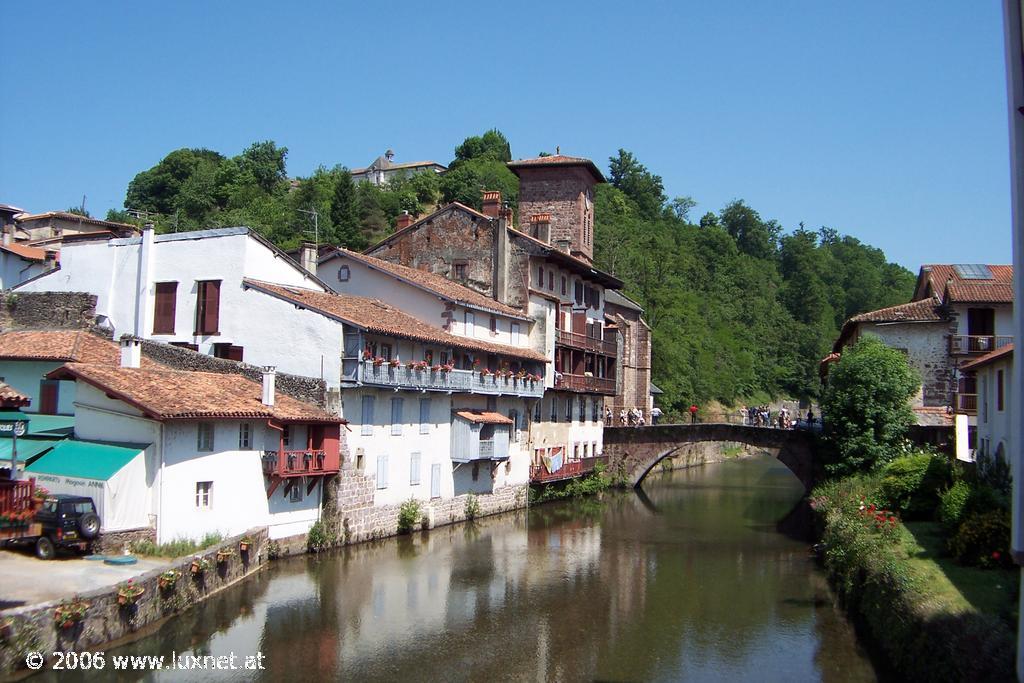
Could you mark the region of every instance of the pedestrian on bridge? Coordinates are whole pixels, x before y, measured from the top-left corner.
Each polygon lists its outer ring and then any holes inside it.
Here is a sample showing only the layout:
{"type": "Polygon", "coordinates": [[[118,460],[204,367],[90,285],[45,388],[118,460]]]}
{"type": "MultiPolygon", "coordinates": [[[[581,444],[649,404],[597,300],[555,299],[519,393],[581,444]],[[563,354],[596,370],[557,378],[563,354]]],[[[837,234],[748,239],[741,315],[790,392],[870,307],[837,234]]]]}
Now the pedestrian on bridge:
{"type": "Polygon", "coordinates": [[[695,404],[691,404],[689,410],[691,417],[691,424],[695,424],[697,421],[697,416],[698,408],[695,404]]]}

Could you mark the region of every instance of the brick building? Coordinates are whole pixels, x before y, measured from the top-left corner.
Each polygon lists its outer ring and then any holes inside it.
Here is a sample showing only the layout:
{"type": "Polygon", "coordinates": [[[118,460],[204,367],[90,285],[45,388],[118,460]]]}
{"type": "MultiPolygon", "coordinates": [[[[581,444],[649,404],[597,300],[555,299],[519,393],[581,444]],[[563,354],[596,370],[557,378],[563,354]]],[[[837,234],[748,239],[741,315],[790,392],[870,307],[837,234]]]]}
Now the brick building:
{"type": "Polygon", "coordinates": [[[607,291],[621,288],[622,281],[593,267],[593,186],[605,179],[590,160],[558,155],[511,162],[508,167],[520,177],[519,227],[514,226],[511,209],[502,205],[500,192],[484,191],[482,213],[455,202],[399,230],[365,252],[380,259],[443,276],[530,317],[529,346],[552,360],[553,372],[546,373],[544,398],[533,401],[528,436],[533,462],[533,481],[571,477],[587,469],[602,451],[604,399],[616,395],[616,377],[619,372],[617,328],[607,325],[605,306],[607,291]]]}

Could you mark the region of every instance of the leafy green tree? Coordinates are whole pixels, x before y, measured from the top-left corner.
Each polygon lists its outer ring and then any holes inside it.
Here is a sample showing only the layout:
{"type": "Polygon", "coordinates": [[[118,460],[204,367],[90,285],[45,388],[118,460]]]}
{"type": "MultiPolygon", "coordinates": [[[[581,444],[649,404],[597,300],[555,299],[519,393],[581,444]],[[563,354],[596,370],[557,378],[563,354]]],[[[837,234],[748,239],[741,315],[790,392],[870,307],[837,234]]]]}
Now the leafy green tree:
{"type": "Polygon", "coordinates": [[[609,179],[611,184],[635,202],[640,216],[647,219],[654,219],[660,215],[667,199],[664,190],[662,178],[650,172],[636,159],[632,153],[620,148],[617,155],[609,158],[609,179]]]}
{"type": "Polygon", "coordinates": [[[463,143],[455,147],[455,162],[475,159],[493,161],[504,163],[511,161],[511,148],[508,140],[498,129],[490,129],[480,136],[472,136],[465,139],[463,143]]]}
{"type": "Polygon", "coordinates": [[[355,250],[360,250],[368,246],[365,237],[362,233],[355,185],[350,174],[347,169],[341,169],[337,175],[334,186],[330,212],[330,216],[335,230],[334,235],[337,244],[355,250]]]}
{"type": "Polygon", "coordinates": [[[916,421],[909,402],[920,386],[920,379],[901,352],[886,346],[877,336],[865,335],[855,344],[845,349],[839,361],[830,369],[827,386],[821,403],[826,437],[834,452],[834,460],[827,467],[831,474],[845,475],[868,470],[894,459],[909,427],[916,421]]]}
{"type": "Polygon", "coordinates": [[[91,217],[90,213],[79,206],[70,206],[65,212],[88,218],[91,217]]]}

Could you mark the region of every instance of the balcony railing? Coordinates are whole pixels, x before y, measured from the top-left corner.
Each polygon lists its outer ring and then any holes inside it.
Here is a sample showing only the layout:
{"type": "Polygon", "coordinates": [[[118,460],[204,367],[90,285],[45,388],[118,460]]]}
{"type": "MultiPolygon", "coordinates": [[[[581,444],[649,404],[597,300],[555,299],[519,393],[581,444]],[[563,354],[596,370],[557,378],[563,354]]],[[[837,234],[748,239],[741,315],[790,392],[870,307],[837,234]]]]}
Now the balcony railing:
{"type": "Polygon", "coordinates": [[[957,410],[956,412],[969,415],[973,415],[977,414],[977,394],[958,393],[956,396],[956,404],[957,410]]]}
{"type": "Polygon", "coordinates": [[[556,331],[556,342],[563,345],[612,356],[617,355],[617,346],[615,342],[590,337],[586,335],[558,329],[556,331]]]}
{"type": "Polygon", "coordinates": [[[287,451],[263,451],[262,462],[264,474],[272,476],[287,477],[329,474],[338,472],[340,468],[336,458],[330,458],[324,450],[291,450],[287,451]]]}
{"type": "Polygon", "coordinates": [[[555,380],[555,388],[572,391],[592,393],[598,393],[610,395],[614,395],[616,391],[615,378],[602,378],[562,373],[560,374],[556,373],[555,380]]]}
{"type": "Polygon", "coordinates": [[[950,337],[950,353],[955,355],[974,354],[984,354],[1001,348],[1013,342],[1013,337],[1008,335],[956,335],[950,337]]]}
{"type": "Polygon", "coordinates": [[[549,472],[541,465],[531,465],[530,474],[530,478],[532,482],[545,482],[556,481],[580,476],[583,472],[582,461],[565,462],[560,469],[554,472],[549,472]]]}
{"type": "Polygon", "coordinates": [[[377,366],[371,361],[359,361],[356,370],[356,380],[364,384],[410,389],[443,390],[458,392],[500,395],[514,395],[528,397],[541,397],[544,390],[544,380],[533,380],[512,376],[484,375],[478,371],[455,369],[448,371],[410,368],[403,364],[392,367],[388,362],[377,366]]]}

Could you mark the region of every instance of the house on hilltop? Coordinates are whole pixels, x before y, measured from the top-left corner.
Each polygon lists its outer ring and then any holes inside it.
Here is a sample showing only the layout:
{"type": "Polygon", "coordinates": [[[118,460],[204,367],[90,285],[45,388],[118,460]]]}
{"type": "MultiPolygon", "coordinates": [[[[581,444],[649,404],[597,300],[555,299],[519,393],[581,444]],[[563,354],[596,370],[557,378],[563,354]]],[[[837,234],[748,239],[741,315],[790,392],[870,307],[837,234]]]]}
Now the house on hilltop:
{"type": "Polygon", "coordinates": [[[390,180],[396,176],[405,175],[409,176],[424,172],[443,173],[448,169],[443,165],[433,161],[394,162],[395,152],[389,149],[376,159],[369,166],[350,169],[350,173],[354,182],[367,182],[379,186],[387,185],[390,180]]]}

